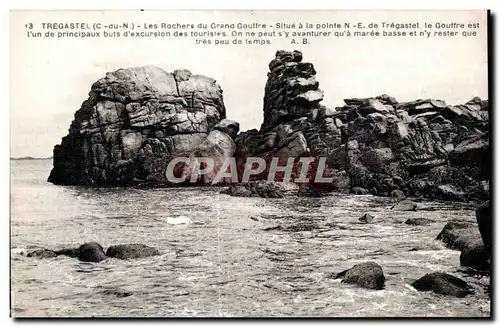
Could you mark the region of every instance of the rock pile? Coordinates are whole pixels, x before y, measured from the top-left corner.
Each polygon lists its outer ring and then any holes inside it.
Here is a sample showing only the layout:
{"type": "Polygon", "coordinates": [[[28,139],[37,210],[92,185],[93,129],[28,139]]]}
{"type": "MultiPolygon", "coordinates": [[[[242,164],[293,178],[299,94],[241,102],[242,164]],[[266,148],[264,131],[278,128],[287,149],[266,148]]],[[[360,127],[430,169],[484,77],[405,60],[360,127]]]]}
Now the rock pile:
{"type": "Polygon", "coordinates": [[[105,253],[103,248],[98,242],[90,242],[82,244],[79,248],[71,248],[59,250],[39,249],[31,252],[27,254],[27,257],[40,258],[52,258],[61,255],[77,258],[81,261],[88,262],[99,262],[111,258],[115,258],[124,260],[140,258],[160,255],[160,252],[156,248],[141,244],[125,244],[110,246],[105,253]]]}
{"type": "Polygon", "coordinates": [[[344,100],[345,106],[332,109],[320,104],[323,94],[315,77],[316,71],[311,63],[302,62],[303,56],[299,51],[290,52],[279,50],[270,64],[264,99],[264,122],[259,131],[253,130],[241,133],[236,138],[236,156],[242,159],[248,156],[257,156],[268,160],[272,157],[279,157],[283,164],[289,157],[327,157],[327,176],[334,178],[328,189],[345,192],[365,193],[402,198],[406,196],[421,196],[445,200],[462,201],[466,199],[487,199],[489,195],[489,103],[476,97],[463,105],[451,106],[440,100],[424,99],[401,103],[386,94],[370,98],[352,98],[344,100]]]}

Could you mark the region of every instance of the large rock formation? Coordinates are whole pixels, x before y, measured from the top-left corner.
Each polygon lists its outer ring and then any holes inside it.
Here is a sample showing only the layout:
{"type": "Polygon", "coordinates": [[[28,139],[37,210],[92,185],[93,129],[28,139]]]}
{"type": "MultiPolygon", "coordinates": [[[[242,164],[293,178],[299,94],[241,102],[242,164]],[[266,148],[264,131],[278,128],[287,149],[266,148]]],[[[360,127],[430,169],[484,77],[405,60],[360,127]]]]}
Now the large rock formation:
{"type": "Polygon", "coordinates": [[[225,119],[226,113],[221,89],[214,79],[199,75],[192,75],[188,70],[177,70],[172,73],[168,73],[154,66],[148,66],[117,70],[107,74],[92,85],[88,98],[76,113],[68,133],[54,149],[54,166],[48,181],[58,184],[87,185],[127,185],[138,182],[165,182],[165,168],[172,158],[179,155],[191,156],[197,151],[214,156],[232,156],[235,149],[233,138],[238,132],[239,124],[225,119]]]}
{"type": "MultiPolygon", "coordinates": [[[[235,156],[238,181],[242,180],[247,158],[260,157],[268,164],[266,169],[250,178],[254,181],[268,180],[271,158],[278,158],[278,166],[293,161],[292,182],[301,175],[300,187],[310,191],[298,193],[317,194],[317,190],[362,193],[396,197],[417,196],[455,201],[488,199],[490,174],[489,123],[489,103],[476,97],[462,105],[451,106],[440,100],[424,99],[401,103],[386,94],[374,97],[345,99],[343,107],[329,108],[321,104],[323,97],[313,64],[304,62],[302,53],[279,50],[270,64],[263,105],[263,121],[260,130],[253,129],[239,134],[239,124],[225,119],[226,115],[221,88],[213,79],[181,70],[170,73],[151,66],[118,70],[107,75],[93,84],[88,98],[76,113],[68,134],[54,149],[54,167],[48,180],[57,184],[92,185],[130,185],[136,183],[168,184],[165,175],[166,167],[175,157],[210,157],[216,162],[209,174],[195,178],[190,165],[177,165],[173,175],[204,184],[211,184],[222,167],[227,168],[227,158],[235,156]],[[304,178],[300,157],[315,158],[308,165],[304,178]],[[315,183],[318,170],[332,182],[315,183]],[[321,158],[326,159],[326,168],[321,167],[321,158]]],[[[287,175],[279,171],[273,181],[281,181],[287,175]]],[[[239,188],[238,195],[255,194],[239,188]]],[[[226,176],[219,184],[230,181],[226,176]]]]}
{"type": "MultiPolygon", "coordinates": [[[[371,98],[353,98],[344,100],[345,106],[332,109],[322,105],[323,94],[315,77],[316,71],[311,63],[302,62],[303,55],[297,51],[290,52],[279,50],[270,64],[264,99],[264,121],[259,131],[253,130],[241,133],[236,138],[236,155],[241,167],[246,157],[262,157],[269,163],[271,157],[279,157],[282,166],[291,157],[327,157],[325,176],[333,177],[333,183],[320,186],[331,190],[344,191],[364,189],[375,195],[422,196],[446,200],[485,199],[489,197],[490,162],[489,137],[489,103],[476,97],[463,105],[451,106],[440,100],[424,99],[402,103],[387,95],[382,95],[371,98]]],[[[267,171],[253,178],[262,179],[267,177],[267,171]]],[[[298,168],[294,170],[292,177],[297,177],[298,168]]]]}

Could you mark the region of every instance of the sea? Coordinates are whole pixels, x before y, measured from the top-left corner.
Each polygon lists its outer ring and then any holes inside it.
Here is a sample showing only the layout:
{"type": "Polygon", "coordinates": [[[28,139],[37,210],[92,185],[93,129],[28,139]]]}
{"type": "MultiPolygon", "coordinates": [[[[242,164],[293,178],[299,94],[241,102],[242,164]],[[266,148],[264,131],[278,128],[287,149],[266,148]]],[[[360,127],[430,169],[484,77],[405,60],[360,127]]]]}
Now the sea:
{"type": "Polygon", "coordinates": [[[294,197],[275,199],[234,197],[221,193],[219,187],[167,188],[98,188],[54,185],[46,181],[52,166],[52,160],[11,160],[10,235],[11,315],[15,317],[152,317],[161,318],[184,317],[371,317],[490,317],[490,299],[486,290],[489,284],[489,276],[472,273],[459,264],[460,251],[447,249],[436,237],[449,219],[475,221],[473,204],[445,202],[420,202],[422,210],[409,212],[390,210],[397,200],[367,195],[334,194],[323,197],[294,197]],[[43,248],[58,250],[78,246],[92,240],[105,247],[119,244],[140,243],[157,248],[162,255],[130,260],[108,259],[98,263],[90,263],[63,256],[48,259],[26,257],[27,252],[43,248]],[[417,291],[410,284],[415,280],[433,271],[442,271],[464,279],[473,287],[474,295],[458,298],[417,291]],[[354,265],[373,260],[382,267],[386,278],[384,290],[370,290],[343,283],[333,276],[354,265]],[[428,226],[412,226],[404,223],[407,219],[416,217],[436,220],[428,226]],[[357,220],[367,212],[375,217],[372,224],[362,224],[357,220]]]}

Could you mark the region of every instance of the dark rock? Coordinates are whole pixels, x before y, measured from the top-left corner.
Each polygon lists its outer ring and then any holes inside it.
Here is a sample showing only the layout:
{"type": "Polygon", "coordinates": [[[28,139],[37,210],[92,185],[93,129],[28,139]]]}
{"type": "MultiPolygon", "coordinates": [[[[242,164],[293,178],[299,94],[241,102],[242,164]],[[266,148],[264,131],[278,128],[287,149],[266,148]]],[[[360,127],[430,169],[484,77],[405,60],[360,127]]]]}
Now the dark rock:
{"type": "Polygon", "coordinates": [[[392,207],[391,206],[391,210],[404,211],[416,211],[419,209],[419,205],[416,203],[410,200],[403,200],[401,201],[400,201],[392,207]]]}
{"type": "Polygon", "coordinates": [[[89,242],[91,243],[86,243],[80,246],[79,249],[79,254],[78,258],[80,261],[91,262],[99,262],[104,260],[107,259],[107,258],[101,245],[95,242],[89,242]]]}
{"type": "Polygon", "coordinates": [[[39,249],[28,253],[27,256],[27,257],[46,258],[52,258],[57,256],[56,252],[46,249],[39,249]]]}
{"type": "Polygon", "coordinates": [[[447,106],[440,111],[442,112],[440,112],[443,117],[447,119],[454,120],[458,118],[463,115],[464,115],[464,113],[459,107],[455,106],[447,106]]]}
{"type": "Polygon", "coordinates": [[[351,284],[355,284],[363,288],[379,290],[384,288],[385,281],[385,277],[382,269],[379,265],[374,262],[366,262],[353,266],[353,267],[338,274],[333,278],[337,279],[342,278],[342,282],[351,284]]]}
{"type": "Polygon", "coordinates": [[[428,225],[437,221],[434,220],[425,218],[410,218],[405,221],[405,224],[417,226],[428,225]]]}
{"type": "Polygon", "coordinates": [[[435,293],[443,295],[459,297],[464,297],[469,294],[473,293],[470,286],[464,281],[454,276],[445,273],[439,272],[433,272],[425,275],[411,284],[416,289],[420,291],[432,291],[435,293]]]}
{"type": "Polygon", "coordinates": [[[473,268],[479,270],[488,270],[490,265],[489,260],[489,254],[486,249],[481,240],[476,240],[467,243],[463,248],[460,255],[460,265],[473,268]]]}
{"type": "Polygon", "coordinates": [[[323,197],[328,196],[332,194],[332,192],[328,190],[319,189],[306,184],[299,184],[299,187],[298,196],[303,197],[323,197]]]}
{"type": "Polygon", "coordinates": [[[302,222],[296,223],[286,227],[280,227],[281,230],[289,232],[299,232],[310,231],[320,229],[320,227],[317,223],[310,221],[304,221],[302,222]]]}
{"type": "Polygon", "coordinates": [[[141,244],[123,244],[121,245],[110,246],[107,250],[105,254],[109,257],[120,259],[131,259],[140,258],[159,255],[160,254],[158,250],[152,247],[141,244]]]}
{"type": "Polygon", "coordinates": [[[123,290],[124,289],[112,288],[107,288],[109,289],[104,289],[103,291],[99,292],[104,295],[109,295],[114,296],[120,298],[128,297],[134,294],[132,293],[134,292],[123,290]]]}
{"type": "Polygon", "coordinates": [[[441,240],[448,248],[453,249],[461,250],[469,243],[479,239],[480,241],[480,236],[476,226],[470,222],[459,222],[453,221],[447,223],[439,234],[436,238],[436,240],[441,240]]]}
{"type": "Polygon", "coordinates": [[[406,198],[406,196],[404,192],[400,190],[393,190],[392,192],[391,190],[390,196],[394,198],[402,199],[406,198]]]}
{"type": "Polygon", "coordinates": [[[440,185],[434,188],[433,193],[433,197],[439,199],[449,201],[463,201],[465,198],[465,193],[457,188],[457,187],[448,184],[446,185],[440,185]]]}
{"type": "Polygon", "coordinates": [[[358,187],[354,187],[351,189],[351,193],[358,195],[364,195],[369,194],[368,190],[364,189],[366,188],[358,187]]]}
{"type": "Polygon", "coordinates": [[[493,225],[492,227],[491,210],[490,201],[481,204],[476,210],[476,218],[478,225],[480,234],[484,245],[488,255],[491,253],[492,235],[493,225]]]}
{"type": "Polygon", "coordinates": [[[359,221],[365,223],[371,223],[373,220],[374,218],[375,217],[369,214],[364,214],[363,216],[359,218],[359,221]]]}
{"type": "Polygon", "coordinates": [[[282,198],[288,196],[297,196],[299,192],[299,187],[297,184],[290,182],[279,182],[260,181],[256,182],[250,182],[231,186],[227,189],[223,191],[224,194],[228,194],[233,196],[248,197],[277,198],[282,198]]]}
{"type": "Polygon", "coordinates": [[[380,149],[375,149],[366,152],[362,155],[360,159],[363,164],[369,169],[373,171],[384,171],[388,163],[392,161],[394,157],[391,148],[382,148],[380,149]]]}
{"type": "Polygon", "coordinates": [[[237,197],[252,197],[253,195],[252,191],[243,185],[233,185],[221,191],[221,193],[226,194],[237,197]]]}
{"type": "Polygon", "coordinates": [[[67,248],[69,249],[64,249],[55,251],[56,254],[59,255],[63,255],[75,258],[78,258],[80,254],[80,249],[78,248],[67,248]]]}
{"type": "Polygon", "coordinates": [[[481,168],[485,176],[489,175],[490,150],[489,143],[489,134],[486,133],[467,139],[456,145],[454,149],[449,156],[450,163],[454,165],[464,166],[479,165],[481,168]]]}

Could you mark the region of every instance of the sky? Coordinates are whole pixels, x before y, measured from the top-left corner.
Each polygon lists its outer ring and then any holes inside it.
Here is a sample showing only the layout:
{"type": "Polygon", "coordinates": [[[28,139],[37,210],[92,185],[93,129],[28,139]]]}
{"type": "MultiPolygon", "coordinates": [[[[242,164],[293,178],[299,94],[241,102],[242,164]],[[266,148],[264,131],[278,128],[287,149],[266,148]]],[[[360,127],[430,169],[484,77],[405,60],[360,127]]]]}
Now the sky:
{"type": "Polygon", "coordinates": [[[259,128],[263,118],[262,105],[269,63],[278,49],[303,51],[303,61],[313,63],[317,72],[316,78],[325,94],[323,104],[332,107],[342,106],[345,98],[374,96],[386,93],[401,101],[409,101],[421,98],[433,98],[445,100],[449,104],[463,103],[475,96],[487,99],[487,52],[486,11],[248,11],[65,11],[19,11],[10,13],[10,101],[11,157],[47,157],[52,155],[52,149],[67,133],[75,112],[87,97],[93,82],[105,76],[106,72],[134,66],[155,65],[168,71],[183,68],[215,79],[222,87],[228,118],[239,122],[241,130],[259,128]],[[126,22],[145,23],[254,23],[326,23],[361,22],[365,24],[387,22],[452,23],[480,23],[476,37],[375,37],[339,38],[333,37],[312,40],[309,44],[290,44],[290,39],[275,39],[268,45],[196,45],[192,38],[102,38],[98,39],[46,38],[27,38],[25,25],[31,23],[40,27],[42,22],[81,22],[109,24],[126,22]]]}

